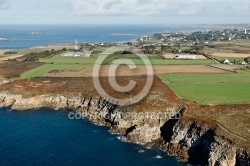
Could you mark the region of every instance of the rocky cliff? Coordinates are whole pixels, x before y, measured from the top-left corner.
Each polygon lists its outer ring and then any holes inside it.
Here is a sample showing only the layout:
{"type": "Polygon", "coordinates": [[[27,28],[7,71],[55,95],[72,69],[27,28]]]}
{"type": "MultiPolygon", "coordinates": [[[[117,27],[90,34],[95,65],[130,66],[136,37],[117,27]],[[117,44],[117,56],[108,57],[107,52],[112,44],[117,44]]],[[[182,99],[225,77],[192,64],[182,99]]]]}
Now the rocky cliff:
{"type": "Polygon", "coordinates": [[[106,99],[98,97],[92,97],[84,94],[80,94],[72,96],[66,96],[50,94],[46,95],[38,95],[34,97],[26,98],[18,94],[12,94],[7,91],[0,92],[0,107],[11,107],[11,109],[20,110],[26,110],[44,107],[50,107],[56,109],[70,109],[76,111],[78,114],[87,118],[92,122],[101,125],[106,125],[113,132],[120,133],[126,139],[133,142],[144,143],[161,143],[161,147],[164,151],[168,151],[171,155],[180,157],[182,161],[188,162],[194,164],[214,166],[245,166],[250,165],[249,154],[241,149],[241,150],[234,146],[231,142],[216,135],[216,125],[208,125],[193,119],[186,118],[185,113],[188,107],[179,105],[172,108],[168,108],[168,114],[161,112],[151,113],[153,112],[143,112],[139,113],[132,110],[127,111],[120,107],[112,104],[106,99]]]}

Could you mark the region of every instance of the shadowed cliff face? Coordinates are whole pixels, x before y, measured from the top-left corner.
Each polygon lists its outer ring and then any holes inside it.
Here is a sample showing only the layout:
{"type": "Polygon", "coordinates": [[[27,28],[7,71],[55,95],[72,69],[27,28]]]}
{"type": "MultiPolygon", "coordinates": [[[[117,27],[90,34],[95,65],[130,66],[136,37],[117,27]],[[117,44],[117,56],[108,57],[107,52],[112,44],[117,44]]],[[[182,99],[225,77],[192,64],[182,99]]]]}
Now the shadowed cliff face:
{"type": "Polygon", "coordinates": [[[74,110],[90,120],[92,122],[101,125],[106,125],[113,132],[119,133],[124,136],[124,139],[127,139],[133,142],[144,143],[157,142],[155,141],[163,140],[161,145],[162,149],[168,151],[171,155],[180,157],[182,161],[187,161],[194,164],[207,165],[211,166],[215,165],[230,166],[245,166],[249,161],[249,157],[247,153],[238,152],[237,148],[235,147],[226,140],[216,136],[216,127],[213,127],[194,120],[186,120],[185,115],[186,107],[177,106],[170,109],[172,114],[179,114],[184,117],[180,119],[166,118],[162,119],[161,117],[148,117],[146,112],[140,116],[135,116],[136,112],[124,110],[123,108],[112,104],[106,99],[81,94],[74,96],[50,95],[42,95],[29,98],[25,98],[21,95],[13,95],[6,91],[0,92],[0,107],[10,107],[17,110],[25,110],[34,109],[42,107],[51,107],[57,109],[61,108],[74,110]]]}

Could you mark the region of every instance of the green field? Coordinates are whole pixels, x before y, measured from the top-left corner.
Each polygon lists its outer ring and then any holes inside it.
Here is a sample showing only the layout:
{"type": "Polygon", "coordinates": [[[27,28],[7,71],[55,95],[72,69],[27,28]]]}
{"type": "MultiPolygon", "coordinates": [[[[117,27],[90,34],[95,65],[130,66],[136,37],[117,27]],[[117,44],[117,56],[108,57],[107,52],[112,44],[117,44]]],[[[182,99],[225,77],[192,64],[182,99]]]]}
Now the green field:
{"type": "MultiPolygon", "coordinates": [[[[32,70],[25,72],[21,75],[22,78],[41,77],[45,75],[47,73],[54,70],[59,70],[74,71],[78,71],[83,69],[91,65],[95,64],[97,59],[99,55],[95,54],[88,58],[80,57],[62,57],[59,55],[57,55],[51,58],[42,58],[38,61],[46,64],[42,66],[32,70]]],[[[111,55],[107,57],[102,64],[106,64],[119,56],[117,55],[111,55]]]]}
{"type": "Polygon", "coordinates": [[[177,95],[183,99],[194,101],[204,104],[241,104],[250,103],[249,91],[250,91],[250,72],[241,72],[236,74],[171,74],[161,75],[160,78],[164,81],[168,83],[172,90],[174,90],[177,94],[177,95]]]}
{"type": "Polygon", "coordinates": [[[94,64],[96,60],[97,59],[90,58],[74,57],[55,57],[51,58],[47,58],[41,59],[38,61],[45,63],[54,63],[69,64],[94,64]]]}
{"type": "Polygon", "coordinates": [[[237,40],[233,42],[236,44],[250,44],[250,40],[245,39],[243,40],[237,40]]]}
{"type": "MultiPolygon", "coordinates": [[[[39,60],[39,62],[48,63],[52,64],[52,63],[69,64],[83,64],[92,65],[96,63],[97,59],[97,58],[102,55],[99,55],[95,54],[88,58],[80,57],[63,57],[59,55],[55,56],[51,58],[43,58],[39,60]]],[[[102,64],[106,64],[108,63],[119,56],[120,55],[109,55],[104,61],[103,63],[102,61],[102,64]]]]}
{"type": "Polygon", "coordinates": [[[139,57],[135,55],[121,55],[118,60],[118,57],[115,62],[111,62],[114,64],[122,64],[120,63],[132,64],[131,61],[136,65],[152,64],[153,65],[193,65],[210,64],[214,64],[215,62],[211,60],[183,60],[167,59],[163,59],[159,56],[155,55],[151,55],[147,56],[150,62],[148,63],[144,63],[142,59],[139,57]]]}
{"type": "Polygon", "coordinates": [[[88,67],[88,65],[76,64],[46,64],[44,65],[39,67],[35,69],[25,72],[22,74],[21,75],[22,78],[40,77],[44,76],[47,73],[54,70],[59,70],[76,71],[81,70],[87,67],[88,67]]]}

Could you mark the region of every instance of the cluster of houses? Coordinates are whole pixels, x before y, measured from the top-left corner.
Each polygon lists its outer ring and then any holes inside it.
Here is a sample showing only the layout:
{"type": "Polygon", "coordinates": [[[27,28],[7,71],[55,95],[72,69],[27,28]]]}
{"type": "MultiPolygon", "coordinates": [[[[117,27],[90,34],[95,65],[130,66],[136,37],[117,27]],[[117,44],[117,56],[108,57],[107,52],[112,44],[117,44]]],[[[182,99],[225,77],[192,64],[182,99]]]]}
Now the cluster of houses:
{"type": "Polygon", "coordinates": [[[79,49],[77,39],[75,42],[75,48],[71,51],[67,51],[62,54],[61,55],[61,56],[68,57],[90,57],[92,55],[92,51],[88,51],[82,50],[79,49]]]}
{"type": "Polygon", "coordinates": [[[73,51],[68,51],[64,52],[61,56],[68,57],[90,57],[92,53],[92,51],[83,51],[71,50],[73,51]]]}
{"type": "Polygon", "coordinates": [[[174,59],[191,59],[195,60],[196,59],[196,55],[182,54],[180,54],[176,56],[175,55],[174,59]]]}
{"type": "Polygon", "coordinates": [[[244,60],[235,62],[234,63],[229,60],[226,58],[223,60],[219,60],[215,58],[213,58],[214,60],[221,64],[226,64],[230,65],[237,64],[246,65],[250,65],[250,57],[246,58],[244,60]]]}

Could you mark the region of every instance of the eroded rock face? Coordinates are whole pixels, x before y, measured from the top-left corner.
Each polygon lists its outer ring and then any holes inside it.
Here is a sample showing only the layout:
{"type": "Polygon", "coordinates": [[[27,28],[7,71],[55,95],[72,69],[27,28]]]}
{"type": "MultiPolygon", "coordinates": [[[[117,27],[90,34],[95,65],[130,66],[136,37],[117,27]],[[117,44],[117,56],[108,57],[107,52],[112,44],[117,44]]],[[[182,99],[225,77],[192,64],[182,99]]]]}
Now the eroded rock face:
{"type": "MultiPolygon", "coordinates": [[[[29,98],[25,98],[21,95],[12,94],[6,91],[0,92],[0,107],[10,107],[16,110],[24,110],[35,109],[43,107],[50,107],[56,109],[72,109],[83,115],[92,122],[101,125],[106,125],[113,132],[119,133],[125,136],[128,140],[141,143],[148,143],[163,139],[162,149],[168,151],[171,155],[180,157],[182,161],[187,161],[190,163],[194,163],[202,165],[217,166],[233,166],[237,165],[241,166],[245,166],[249,160],[249,156],[245,155],[243,158],[241,153],[237,153],[237,148],[232,145],[227,141],[216,136],[215,132],[215,128],[192,120],[166,119],[148,117],[146,112],[141,116],[131,116],[134,115],[132,111],[127,111],[120,107],[109,103],[108,100],[98,97],[92,97],[87,95],[81,94],[74,96],[48,95],[42,95],[29,98]]],[[[179,111],[180,108],[171,108],[175,113],[179,111]]]]}
{"type": "Polygon", "coordinates": [[[227,142],[220,139],[216,137],[215,142],[213,142],[210,146],[209,160],[208,165],[211,166],[217,165],[226,166],[235,166],[236,164],[236,147],[233,146],[227,142]]]}
{"type": "Polygon", "coordinates": [[[179,120],[173,127],[171,137],[168,142],[163,148],[169,151],[171,155],[180,156],[183,161],[187,161],[193,164],[213,166],[236,166],[236,153],[237,149],[231,144],[226,140],[224,140],[216,136],[215,132],[215,128],[205,124],[200,123],[196,121],[189,121],[185,120],[183,121],[179,120]]]}

